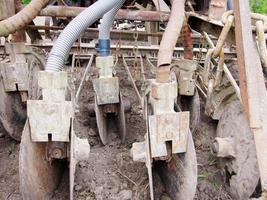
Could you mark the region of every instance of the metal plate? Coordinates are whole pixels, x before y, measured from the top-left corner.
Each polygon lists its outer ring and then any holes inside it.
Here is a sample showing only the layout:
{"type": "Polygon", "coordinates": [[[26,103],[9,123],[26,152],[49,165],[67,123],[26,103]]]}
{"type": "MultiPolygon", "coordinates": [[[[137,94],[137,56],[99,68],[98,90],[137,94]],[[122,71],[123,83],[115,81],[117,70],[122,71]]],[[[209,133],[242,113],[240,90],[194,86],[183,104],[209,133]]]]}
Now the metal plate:
{"type": "Polygon", "coordinates": [[[29,74],[28,65],[25,61],[25,63],[11,63],[13,64],[8,63],[4,63],[0,64],[1,76],[2,74],[5,90],[6,92],[17,91],[28,91],[29,89],[29,74]]]}
{"type": "MultiPolygon", "coordinates": [[[[6,92],[3,79],[1,79],[0,88],[0,120],[6,132],[14,139],[18,141],[20,141],[22,133],[27,117],[26,107],[25,103],[21,101],[21,96],[20,92],[6,92]]],[[[37,99],[39,98],[41,93],[37,81],[37,75],[41,68],[41,66],[31,58],[28,58],[29,63],[32,63],[29,68],[29,85],[30,85],[27,95],[28,93],[28,99],[37,99]]]]}
{"type": "Polygon", "coordinates": [[[95,92],[97,96],[97,104],[99,105],[110,104],[119,103],[119,82],[118,77],[112,77],[110,78],[104,78],[94,79],[93,81],[93,85],[95,92]]]}
{"type": "Polygon", "coordinates": [[[165,142],[170,141],[172,142],[172,153],[182,153],[186,152],[186,148],[188,139],[189,127],[189,112],[181,112],[177,113],[172,113],[160,115],[155,115],[149,116],[149,130],[151,145],[151,154],[153,158],[156,157],[167,156],[167,151],[165,142]]]}
{"type": "Polygon", "coordinates": [[[73,113],[72,102],[66,102],[68,101],[58,103],[46,101],[42,100],[43,101],[35,100],[27,100],[27,109],[29,121],[31,128],[31,135],[32,141],[39,142],[48,142],[49,140],[48,136],[50,133],[52,141],[63,142],[68,142],[69,140],[70,124],[73,113]]]}

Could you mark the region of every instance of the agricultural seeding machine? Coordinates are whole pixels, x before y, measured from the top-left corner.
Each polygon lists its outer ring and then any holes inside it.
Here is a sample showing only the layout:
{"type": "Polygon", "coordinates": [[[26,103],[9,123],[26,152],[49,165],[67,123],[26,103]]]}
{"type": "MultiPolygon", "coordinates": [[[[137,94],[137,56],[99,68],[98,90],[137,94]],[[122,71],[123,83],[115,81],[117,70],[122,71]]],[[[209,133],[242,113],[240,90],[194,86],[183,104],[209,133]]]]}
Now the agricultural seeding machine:
{"type": "Polygon", "coordinates": [[[205,114],[218,123],[211,151],[219,160],[219,168],[223,171],[229,185],[229,193],[233,199],[243,200],[250,199],[256,188],[260,188],[257,199],[267,199],[267,96],[265,85],[265,76],[267,72],[267,52],[266,48],[267,16],[249,12],[249,0],[134,0],[82,0],[78,1],[62,0],[32,0],[28,5],[23,5],[20,0],[0,0],[0,74],[0,117],[1,125],[10,136],[20,142],[19,166],[20,188],[24,200],[50,199],[62,176],[62,167],[66,166],[69,173],[69,198],[73,199],[76,165],[81,160],[90,160],[90,146],[87,139],[82,139],[75,134],[75,122],[81,91],[85,90],[84,83],[89,79],[93,85],[94,103],[87,106],[94,117],[102,145],[108,145],[110,141],[109,126],[110,121],[115,121],[122,144],[127,140],[127,128],[126,113],[131,107],[131,103],[122,95],[119,76],[116,72],[116,64],[121,60],[141,108],[146,126],[144,133],[144,140],[133,143],[130,151],[133,161],[143,162],[147,169],[150,199],[161,199],[155,193],[155,174],[159,175],[169,199],[194,200],[197,183],[197,161],[193,138],[194,133],[198,128],[201,112],[201,98],[205,114]],[[78,59],[87,63],[78,85],[74,75],[78,59]],[[97,76],[92,78],[89,72],[93,65],[97,70],[97,76]],[[237,60],[237,65],[233,67],[227,66],[227,60],[237,60]],[[149,69],[144,68],[144,63],[148,63],[149,69]]]}

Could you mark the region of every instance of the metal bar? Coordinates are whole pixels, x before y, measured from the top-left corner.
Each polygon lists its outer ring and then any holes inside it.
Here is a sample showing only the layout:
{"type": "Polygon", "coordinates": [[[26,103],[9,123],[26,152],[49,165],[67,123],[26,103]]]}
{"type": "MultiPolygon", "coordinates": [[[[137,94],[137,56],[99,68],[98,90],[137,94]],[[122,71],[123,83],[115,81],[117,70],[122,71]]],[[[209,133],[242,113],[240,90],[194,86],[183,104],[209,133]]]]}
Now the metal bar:
{"type": "MultiPolygon", "coordinates": [[[[122,40],[134,40],[134,38],[133,37],[136,32],[135,31],[123,30],[113,30],[115,29],[111,30],[111,38],[117,40],[115,39],[122,40]]],[[[148,33],[144,31],[138,31],[138,41],[148,41],[148,37],[154,37],[161,38],[163,34],[163,32],[148,33]]],[[[35,25],[28,25],[27,27],[33,30],[53,30],[55,31],[64,29],[64,27],[55,26],[35,25]]],[[[95,28],[89,28],[85,31],[84,36],[84,38],[93,39],[98,39],[99,29],[95,28]]],[[[190,35],[193,41],[193,44],[201,44],[201,35],[199,34],[195,34],[195,33],[190,35]]],[[[182,39],[183,41],[182,37],[180,37],[177,42],[182,44],[183,43],[182,39]]],[[[214,37],[210,37],[213,42],[216,43],[217,39],[214,37]]]]}
{"type": "Polygon", "coordinates": [[[124,56],[122,56],[123,64],[129,77],[131,81],[132,86],[134,89],[138,98],[140,105],[142,105],[142,98],[138,89],[133,78],[127,63],[125,59],[126,56],[122,55],[124,56]]]}
{"type": "Polygon", "coordinates": [[[184,57],[186,59],[193,60],[193,42],[191,36],[191,32],[189,27],[187,23],[187,21],[185,21],[183,25],[182,32],[183,42],[184,50],[185,48],[184,57]]]}
{"type": "Polygon", "coordinates": [[[220,35],[218,39],[218,41],[216,45],[214,53],[214,57],[218,57],[220,54],[225,43],[225,41],[230,30],[232,26],[234,19],[234,17],[233,16],[229,16],[227,20],[227,22],[224,26],[220,35]]]}
{"type": "MultiPolygon", "coordinates": [[[[223,68],[224,72],[226,75],[232,86],[233,86],[237,96],[241,102],[241,100],[240,89],[237,83],[231,73],[226,64],[224,62],[223,68]]],[[[206,32],[204,32],[204,36],[209,44],[211,48],[215,48],[215,46],[213,42],[209,36],[206,32]]]]}
{"type": "MultiPolygon", "coordinates": [[[[148,11],[132,10],[120,9],[117,14],[115,18],[115,19],[120,20],[125,19],[129,20],[146,21],[168,21],[169,19],[169,13],[164,12],[166,13],[155,11],[148,11]]],[[[82,7],[78,7],[60,6],[48,6],[42,10],[39,15],[40,16],[62,17],[75,17],[87,8],[82,7]]]]}
{"type": "Polygon", "coordinates": [[[90,68],[91,68],[93,61],[94,55],[92,54],[90,54],[90,58],[87,66],[84,73],[81,81],[76,94],[75,99],[75,103],[78,103],[80,95],[80,93],[83,87],[84,83],[85,80],[90,68]]]}
{"type": "MultiPolygon", "coordinates": [[[[78,46],[80,49],[80,53],[85,53],[96,54],[95,45],[95,43],[83,43],[79,44],[75,43],[72,47],[70,53],[71,54],[79,52],[78,46]]],[[[117,54],[115,55],[121,56],[124,54],[128,55],[133,52],[134,45],[121,45],[118,52],[118,46],[114,44],[111,45],[112,54],[117,54]]],[[[159,48],[159,46],[138,46],[139,54],[143,56],[148,55],[153,55],[157,53],[159,48]]],[[[42,42],[44,43],[29,44],[25,43],[25,45],[39,48],[45,50],[46,52],[50,51],[54,44],[51,42],[42,42]]],[[[174,56],[178,55],[178,57],[182,57],[184,52],[184,48],[182,47],[176,47],[174,50],[174,56]]],[[[226,59],[229,59],[236,58],[236,53],[228,50],[224,50],[226,57],[226,59]]],[[[200,52],[199,48],[195,48],[193,49],[194,55],[196,59],[200,53],[200,52]]],[[[4,45],[0,45],[0,55],[4,55],[5,53],[4,45]]],[[[205,54],[207,53],[207,49],[202,49],[203,57],[201,60],[202,62],[205,58],[205,54]]]]}
{"type": "Polygon", "coordinates": [[[244,108],[249,120],[251,128],[254,134],[254,138],[256,147],[258,163],[260,172],[262,189],[263,191],[262,195],[262,199],[267,199],[267,130],[267,94],[263,75],[260,60],[252,33],[251,20],[249,9],[249,1],[239,0],[234,0],[235,31],[236,39],[237,56],[238,60],[239,79],[241,92],[241,95],[244,108]]]}

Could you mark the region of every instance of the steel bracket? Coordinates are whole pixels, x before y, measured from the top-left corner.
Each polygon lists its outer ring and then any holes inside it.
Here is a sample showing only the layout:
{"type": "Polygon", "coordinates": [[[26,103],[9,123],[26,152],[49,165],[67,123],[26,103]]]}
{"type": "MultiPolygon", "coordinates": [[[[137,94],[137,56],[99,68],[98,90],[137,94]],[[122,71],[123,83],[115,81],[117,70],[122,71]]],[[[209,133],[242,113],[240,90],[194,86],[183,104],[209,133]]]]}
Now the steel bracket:
{"type": "Polygon", "coordinates": [[[144,156],[147,156],[147,147],[149,150],[151,158],[162,157],[168,156],[166,142],[172,142],[172,154],[182,153],[186,152],[189,130],[189,120],[190,122],[189,112],[174,112],[174,102],[178,95],[177,90],[177,82],[173,81],[168,83],[159,83],[155,80],[151,80],[151,91],[149,95],[149,102],[153,109],[153,115],[149,115],[147,118],[148,122],[148,133],[147,142],[135,143],[133,144],[132,153],[133,159],[137,161],[143,161],[149,159],[144,156]]]}
{"type": "Polygon", "coordinates": [[[118,103],[120,102],[119,97],[119,82],[118,77],[113,77],[114,63],[113,58],[112,56],[108,56],[106,57],[96,57],[96,66],[99,70],[99,78],[93,80],[93,84],[94,90],[96,94],[97,103],[98,105],[113,104],[118,103]]]}
{"type": "Polygon", "coordinates": [[[70,138],[71,119],[73,118],[73,106],[71,101],[65,101],[66,91],[68,83],[67,82],[67,72],[50,72],[42,71],[39,72],[38,81],[39,86],[42,88],[43,100],[27,100],[27,111],[30,125],[31,129],[31,135],[32,141],[37,142],[46,142],[50,141],[61,142],[69,142],[70,138]]]}
{"type": "Polygon", "coordinates": [[[237,99],[238,98],[235,94],[235,90],[234,89],[230,84],[226,83],[225,83],[218,86],[212,91],[211,96],[208,97],[206,102],[205,109],[205,113],[213,119],[215,120],[219,120],[224,111],[225,106],[229,103],[237,99]]]}
{"type": "Polygon", "coordinates": [[[110,104],[119,103],[119,81],[117,77],[112,77],[108,78],[104,78],[94,79],[93,81],[93,85],[97,98],[97,104],[100,105],[110,104]]]}
{"type": "Polygon", "coordinates": [[[189,60],[183,59],[185,60],[181,60],[177,61],[177,64],[179,68],[178,83],[178,89],[179,95],[189,96],[193,96],[195,94],[196,86],[196,82],[194,77],[196,69],[197,69],[197,64],[195,61],[189,60]]]}
{"type": "Polygon", "coordinates": [[[168,156],[166,142],[172,142],[172,154],[181,153],[186,152],[187,142],[189,130],[189,112],[180,112],[178,113],[171,113],[159,115],[155,115],[149,116],[149,132],[151,148],[151,155],[153,158],[158,157],[168,156]]]}
{"type": "Polygon", "coordinates": [[[25,62],[16,62],[14,63],[1,63],[0,66],[0,70],[3,81],[4,87],[6,92],[23,91],[28,91],[29,87],[29,79],[28,74],[29,76],[28,64],[25,62]]]}
{"type": "Polygon", "coordinates": [[[23,91],[28,91],[29,87],[29,73],[28,64],[26,61],[25,53],[27,53],[27,49],[25,45],[23,44],[17,43],[19,44],[7,44],[5,45],[6,53],[10,55],[10,63],[0,63],[0,72],[3,79],[4,87],[6,92],[23,91]]]}

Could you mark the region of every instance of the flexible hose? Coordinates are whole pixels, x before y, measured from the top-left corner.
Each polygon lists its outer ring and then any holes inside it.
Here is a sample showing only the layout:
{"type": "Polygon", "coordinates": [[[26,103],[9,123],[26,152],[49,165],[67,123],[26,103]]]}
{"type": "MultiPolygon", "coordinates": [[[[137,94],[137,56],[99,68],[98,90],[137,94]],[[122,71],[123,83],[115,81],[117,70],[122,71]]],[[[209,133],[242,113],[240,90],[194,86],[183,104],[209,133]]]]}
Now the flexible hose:
{"type": "Polygon", "coordinates": [[[58,71],[62,70],[64,63],[64,61],[68,54],[73,44],[79,37],[85,29],[92,25],[95,21],[102,17],[103,15],[109,11],[116,5],[122,1],[120,0],[99,0],[86,9],[73,19],[63,31],[58,38],[53,47],[49,55],[46,67],[47,72],[48,71],[58,71]]]}
{"type": "Polygon", "coordinates": [[[171,15],[161,41],[159,50],[158,55],[158,66],[166,65],[171,64],[174,49],[177,41],[179,37],[183,26],[185,15],[185,10],[184,8],[185,4],[185,0],[173,0],[171,15]]]}
{"type": "Polygon", "coordinates": [[[171,63],[172,62],[173,52],[176,44],[181,32],[183,25],[185,17],[185,0],[173,0],[171,15],[161,41],[159,50],[158,55],[158,62],[157,66],[160,68],[166,66],[166,69],[160,69],[158,70],[157,75],[157,81],[162,82],[168,82],[169,78],[169,73],[170,69],[167,69],[171,63]]]}
{"type": "Polygon", "coordinates": [[[13,33],[22,28],[32,21],[39,13],[49,2],[49,0],[32,0],[26,7],[15,15],[11,17],[4,20],[0,21],[0,36],[7,36],[12,33],[13,33]]]}
{"type": "Polygon", "coordinates": [[[117,4],[107,13],[102,18],[99,30],[99,40],[111,39],[110,38],[110,30],[112,26],[116,15],[118,11],[122,6],[125,1],[126,0],[119,0],[117,4]]]}
{"type": "Polygon", "coordinates": [[[121,7],[125,1],[126,0],[119,0],[115,6],[107,13],[102,18],[99,30],[99,34],[98,49],[97,47],[98,52],[101,57],[105,57],[110,55],[110,31],[112,27],[115,17],[118,11],[121,7]]]}

